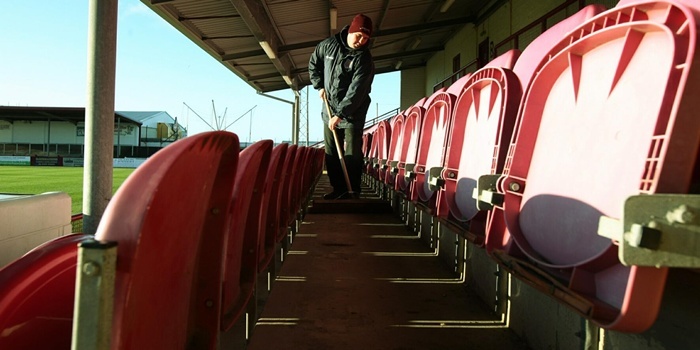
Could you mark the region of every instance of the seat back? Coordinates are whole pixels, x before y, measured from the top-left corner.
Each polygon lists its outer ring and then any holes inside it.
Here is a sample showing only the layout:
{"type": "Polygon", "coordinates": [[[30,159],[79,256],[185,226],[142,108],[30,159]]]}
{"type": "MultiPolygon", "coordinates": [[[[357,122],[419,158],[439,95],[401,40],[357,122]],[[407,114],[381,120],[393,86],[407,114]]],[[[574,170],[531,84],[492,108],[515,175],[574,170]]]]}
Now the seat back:
{"type": "Polygon", "coordinates": [[[436,206],[438,216],[463,222],[470,221],[470,231],[479,237],[483,244],[484,223],[471,220],[484,221],[486,214],[482,213],[480,217],[476,218],[480,211],[473,197],[473,192],[477,187],[477,180],[481,175],[498,173],[502,169],[522,94],[518,78],[511,70],[520,55],[519,50],[510,50],[490,62],[484,67],[470,75],[465,82],[455,105],[448,137],[451,146],[445,155],[444,166],[440,176],[445,182],[438,195],[436,206]]]}
{"type": "Polygon", "coordinates": [[[519,254],[566,280],[568,289],[584,296],[591,303],[585,311],[577,310],[602,327],[627,332],[642,332],[654,322],[660,305],[667,268],[624,266],[617,260],[620,243],[598,235],[598,224],[601,217],[622,219],[624,203],[633,195],[663,193],[686,193],[691,185],[700,143],[700,121],[697,117],[700,74],[696,66],[700,61],[696,56],[699,4],[681,1],[629,2],[597,16],[580,26],[548,52],[547,58],[537,69],[519,116],[519,127],[511,145],[513,151],[500,186],[505,195],[502,216],[494,217],[494,235],[489,234],[487,245],[491,250],[501,249],[512,255],[519,254]]]}
{"type": "Polygon", "coordinates": [[[228,235],[225,245],[224,273],[221,311],[221,330],[225,331],[232,327],[244,311],[246,305],[253,294],[256,282],[258,262],[258,245],[260,233],[265,231],[261,229],[260,222],[266,212],[265,204],[269,199],[264,191],[273,143],[271,140],[262,140],[254,143],[241,151],[228,213],[229,219],[228,235]]]}
{"type": "Polygon", "coordinates": [[[372,168],[373,159],[372,161],[371,153],[373,141],[372,138],[374,130],[376,130],[376,125],[364,130],[362,137],[362,146],[363,160],[364,160],[362,172],[369,175],[372,168]]]}
{"type": "Polygon", "coordinates": [[[387,161],[389,165],[385,171],[384,182],[389,185],[394,185],[396,180],[396,176],[398,172],[398,163],[401,156],[403,137],[403,130],[404,116],[403,111],[391,119],[390,125],[392,132],[392,137],[389,144],[387,161]]]}
{"type": "Polygon", "coordinates": [[[420,201],[427,204],[429,208],[434,209],[434,191],[429,184],[430,177],[429,173],[431,168],[439,168],[443,166],[448,142],[449,129],[453,114],[453,110],[457,96],[453,92],[460,92],[464,89],[470,75],[466,75],[456,81],[446,90],[444,89],[432,95],[431,101],[425,112],[421,129],[415,164],[415,179],[411,182],[410,201],[420,201]]]}
{"type": "Polygon", "coordinates": [[[288,228],[296,214],[296,208],[293,208],[291,202],[295,176],[293,173],[294,169],[294,164],[299,146],[292,144],[288,146],[288,147],[283,166],[283,171],[284,177],[280,197],[280,225],[277,237],[277,242],[280,242],[287,234],[288,228]]]}
{"type": "Polygon", "coordinates": [[[45,349],[49,348],[66,349],[71,348],[71,336],[73,317],[77,257],[77,245],[89,236],[79,234],[73,234],[53,239],[37,247],[0,270],[0,349],[45,349]]]}
{"type": "Polygon", "coordinates": [[[377,123],[377,129],[374,134],[373,139],[376,145],[376,163],[372,165],[374,169],[371,174],[380,181],[384,181],[384,176],[385,166],[388,160],[389,146],[391,139],[391,128],[389,122],[384,120],[377,123]]]}
{"type": "Polygon", "coordinates": [[[489,213],[482,211],[478,202],[473,199],[473,194],[477,186],[477,181],[481,175],[502,174],[523,93],[522,87],[527,86],[534,73],[534,69],[546,55],[547,50],[554,46],[566,33],[604,9],[597,5],[590,5],[551,27],[539,36],[521,52],[512,50],[495,59],[471,76],[466,88],[459,97],[455,109],[449,142],[455,146],[450,147],[441,176],[445,184],[439,195],[437,206],[438,216],[469,223],[469,230],[482,244],[485,238],[489,213]]]}
{"type": "Polygon", "coordinates": [[[280,216],[280,199],[284,183],[284,162],[288,147],[287,143],[281,143],[273,148],[271,154],[263,192],[264,196],[266,211],[267,215],[261,215],[260,220],[261,227],[264,227],[258,243],[258,272],[260,273],[267,269],[274,256],[277,239],[277,235],[282,224],[280,216]]]}
{"type": "Polygon", "coordinates": [[[309,198],[312,184],[312,180],[313,176],[312,174],[313,168],[313,157],[314,149],[307,146],[302,148],[304,151],[300,166],[301,178],[299,188],[299,201],[297,206],[300,210],[305,208],[306,203],[309,198]]]}
{"type": "Polygon", "coordinates": [[[177,141],[157,153],[136,169],[122,185],[110,201],[94,237],[101,241],[113,241],[118,243],[112,331],[112,348],[183,348],[195,340],[204,348],[214,348],[217,340],[221,294],[221,271],[228,224],[227,216],[237,168],[239,149],[238,136],[229,132],[218,131],[194,135],[177,141]]]}
{"type": "Polygon", "coordinates": [[[537,68],[546,54],[559,39],[567,35],[580,24],[606,10],[605,6],[595,4],[586,6],[573,15],[557,23],[535,38],[522,52],[513,68],[520,80],[522,91],[526,91],[532,79],[537,68]]]}
{"type": "Polygon", "coordinates": [[[402,140],[400,148],[399,161],[397,165],[398,170],[396,179],[395,190],[407,193],[410,191],[409,182],[406,178],[406,164],[415,164],[423,118],[425,111],[424,103],[427,101],[427,97],[422,99],[405,111],[404,120],[401,139],[402,140]]]}

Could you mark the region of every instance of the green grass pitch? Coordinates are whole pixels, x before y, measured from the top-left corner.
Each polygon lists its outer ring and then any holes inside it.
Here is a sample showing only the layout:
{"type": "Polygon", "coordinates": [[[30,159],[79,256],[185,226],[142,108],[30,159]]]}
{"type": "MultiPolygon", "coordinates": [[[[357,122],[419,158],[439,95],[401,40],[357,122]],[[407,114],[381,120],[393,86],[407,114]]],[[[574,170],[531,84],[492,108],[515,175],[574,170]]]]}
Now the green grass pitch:
{"type": "MultiPolygon", "coordinates": [[[[37,194],[56,191],[65,192],[72,198],[72,206],[71,213],[77,214],[82,212],[83,192],[83,167],[49,167],[27,166],[0,166],[0,193],[21,194],[37,194]]],[[[127,168],[115,168],[113,171],[113,193],[135,169],[127,168]]]]}

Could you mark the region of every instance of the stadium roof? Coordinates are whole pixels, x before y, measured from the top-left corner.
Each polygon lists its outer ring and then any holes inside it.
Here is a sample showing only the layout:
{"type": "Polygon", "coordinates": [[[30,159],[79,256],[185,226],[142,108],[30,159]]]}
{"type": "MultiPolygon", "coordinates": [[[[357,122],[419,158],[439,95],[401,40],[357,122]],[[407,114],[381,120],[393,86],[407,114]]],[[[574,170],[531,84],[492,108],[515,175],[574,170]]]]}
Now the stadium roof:
{"type": "MultiPolygon", "coordinates": [[[[30,107],[8,106],[0,106],[0,120],[12,122],[17,121],[44,121],[49,120],[56,121],[56,120],[76,123],[85,121],[85,108],[81,107],[30,107]]],[[[115,121],[124,122],[142,125],[143,121],[155,115],[168,112],[129,112],[115,111],[115,121]]]]}
{"type": "Polygon", "coordinates": [[[363,13],[371,18],[375,27],[371,42],[376,70],[378,74],[425,66],[428,59],[435,53],[444,50],[444,45],[455,33],[469,23],[477,24],[508,0],[480,0],[294,0],[143,0],[141,1],[218,61],[259,92],[267,92],[291,87],[296,90],[310,84],[308,73],[308,60],[315,47],[319,42],[349,24],[356,13],[363,13]]]}
{"type": "Polygon", "coordinates": [[[142,123],[151,118],[164,114],[169,118],[174,120],[167,112],[163,111],[117,111],[116,114],[138,122],[142,123]]]}

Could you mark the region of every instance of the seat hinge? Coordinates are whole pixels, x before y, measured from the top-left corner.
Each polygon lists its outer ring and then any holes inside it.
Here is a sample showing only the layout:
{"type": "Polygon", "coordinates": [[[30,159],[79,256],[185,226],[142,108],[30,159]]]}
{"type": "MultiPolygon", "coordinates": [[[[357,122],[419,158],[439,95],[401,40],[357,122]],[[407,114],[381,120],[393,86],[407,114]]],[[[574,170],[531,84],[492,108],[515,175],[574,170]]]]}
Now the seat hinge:
{"type": "Polygon", "coordinates": [[[406,164],[405,167],[405,173],[404,177],[405,177],[407,181],[411,181],[416,178],[416,174],[414,171],[416,164],[406,164]]]}
{"type": "Polygon", "coordinates": [[[484,175],[480,176],[477,182],[477,187],[473,189],[472,197],[477,200],[477,209],[482,210],[490,210],[495,206],[500,206],[503,202],[505,196],[497,191],[497,183],[501,175],[499,174],[492,174],[490,175],[484,175]]]}
{"type": "Polygon", "coordinates": [[[700,209],[700,196],[687,194],[652,194],[631,196],[625,202],[622,220],[602,216],[599,221],[598,235],[612,239],[619,242],[619,259],[625,265],[664,267],[678,267],[695,268],[700,267],[700,224],[698,226],[700,209]]]}
{"type": "Polygon", "coordinates": [[[397,174],[398,172],[398,161],[391,161],[389,162],[390,172],[393,174],[397,174]]]}
{"type": "Polygon", "coordinates": [[[442,167],[431,167],[429,170],[428,188],[432,191],[437,191],[443,187],[446,181],[441,177],[441,173],[443,169],[442,167]]]}

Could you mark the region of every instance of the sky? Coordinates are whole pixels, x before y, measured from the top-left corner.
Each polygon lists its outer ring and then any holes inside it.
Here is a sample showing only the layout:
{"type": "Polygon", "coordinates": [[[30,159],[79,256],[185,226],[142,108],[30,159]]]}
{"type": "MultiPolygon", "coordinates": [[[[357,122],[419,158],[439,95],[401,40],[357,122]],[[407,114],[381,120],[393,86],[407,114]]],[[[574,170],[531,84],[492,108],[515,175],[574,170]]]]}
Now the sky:
{"type": "MultiPolygon", "coordinates": [[[[242,142],[270,139],[279,142],[292,139],[292,105],[256,94],[255,90],[205,52],[138,0],[119,0],[118,18],[115,111],[165,111],[188,129],[190,135],[212,130],[207,123],[215,127],[214,114],[226,125],[233,123],[227,130],[237,133],[242,142]]],[[[0,106],[82,107],[86,106],[88,1],[68,0],[1,0],[0,8],[0,106]]],[[[400,73],[389,73],[375,76],[371,94],[372,102],[368,118],[399,107],[400,73]]],[[[316,91],[309,87],[309,141],[322,141],[321,102],[316,91]]],[[[293,101],[294,95],[291,89],[268,93],[284,100],[293,101]]]]}

